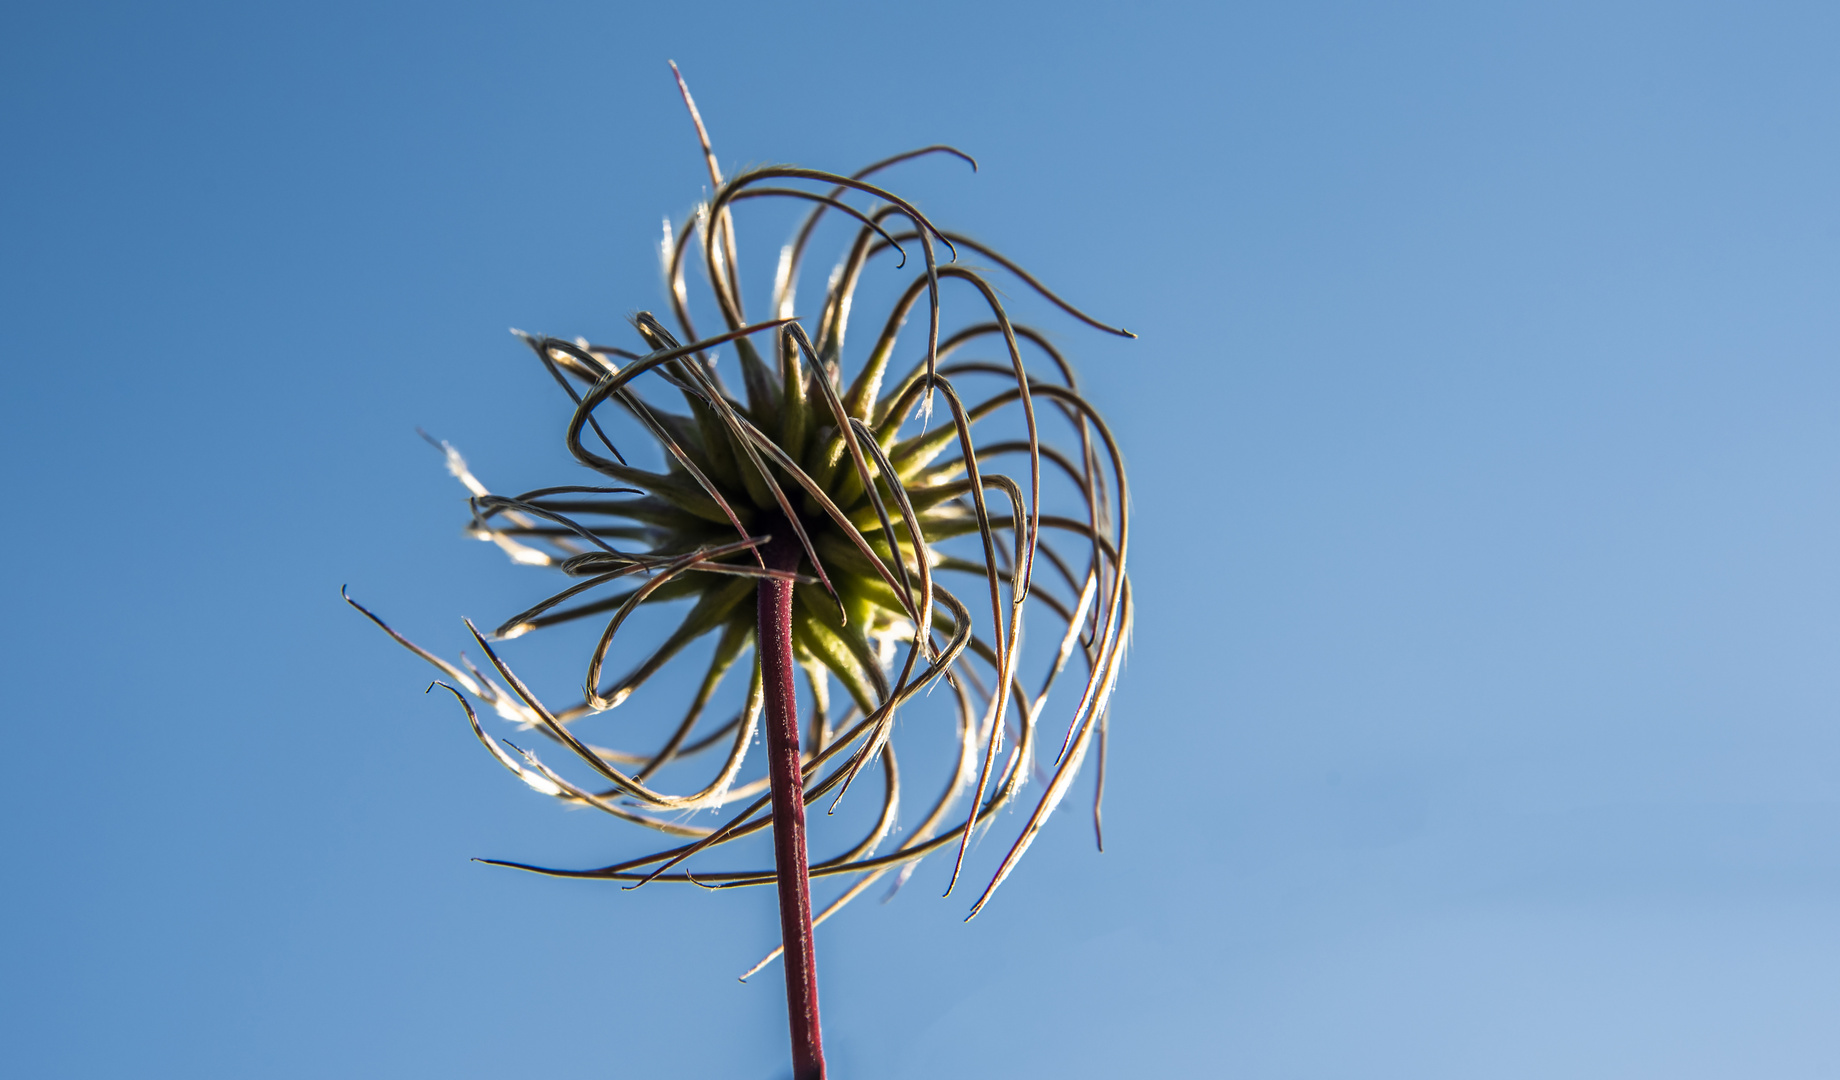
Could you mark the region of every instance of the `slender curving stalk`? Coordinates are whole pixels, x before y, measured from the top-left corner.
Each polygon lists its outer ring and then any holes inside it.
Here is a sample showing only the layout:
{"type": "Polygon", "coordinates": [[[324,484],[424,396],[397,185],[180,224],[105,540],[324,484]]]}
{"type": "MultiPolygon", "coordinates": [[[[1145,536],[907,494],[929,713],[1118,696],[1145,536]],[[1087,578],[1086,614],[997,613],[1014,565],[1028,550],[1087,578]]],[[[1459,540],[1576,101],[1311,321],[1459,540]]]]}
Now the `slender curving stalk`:
{"type": "Polygon", "coordinates": [[[993,272],[1089,327],[1132,338],[1080,310],[993,248],[937,226],[877,175],[920,158],[975,160],[945,145],[897,154],[848,175],[780,165],[723,176],[687,89],[683,90],[714,190],[679,228],[667,222],[661,256],[673,329],[647,311],[633,314],[631,347],[518,333],[572,409],[561,440],[576,464],[601,479],[495,496],[449,444],[436,443],[469,495],[470,535],[497,545],[518,565],[554,570],[575,581],[502,621],[490,635],[466,624],[485,665],[438,658],[350,601],[396,641],[438,669],[493,759],[539,794],[663,834],[671,846],[577,870],[485,858],[479,861],[540,874],[623,884],[692,883],[711,889],[774,885],[779,893],[782,939],[742,980],[784,955],[795,1076],[824,1076],[813,930],[886,877],[888,900],[928,857],[945,852],[951,865],[938,882],[948,896],[967,872],[989,876],[965,917],[983,912],[1095,755],[1092,822],[1098,836],[1111,707],[1131,632],[1130,497],[1120,446],[1048,335],[1010,318],[993,272]],[[500,653],[507,641],[587,620],[600,623],[574,703],[551,709],[500,653]],[[736,215],[773,202],[805,211],[750,322],[736,215]],[[654,676],[706,638],[716,641],[693,691],[655,741],[626,722],[654,676]],[[936,795],[905,815],[896,743],[911,737],[955,739],[936,795]],[[575,779],[481,726],[474,700],[570,755],[575,779]],[[859,832],[811,857],[808,839],[849,794],[879,802],[859,832]],[[847,337],[859,283],[882,273],[900,274],[874,336],[847,337]],[[845,229],[829,279],[801,314],[798,288],[814,244],[845,229]],[[978,869],[974,844],[1010,807],[1027,809],[995,866],[978,869]],[[771,828],[775,864],[708,867],[730,844],[771,828]],[[629,656],[628,619],[676,607],[676,627],[629,656]],[[587,741],[589,728],[647,742],[621,749],[587,741]],[[794,681],[809,681],[810,721],[801,725],[794,681]],[[700,258],[706,289],[693,296],[689,269],[700,258]],[[839,887],[814,915],[813,885],[839,887]],[[996,272],[958,263],[960,252],[995,263],[996,272]],[[766,767],[749,754],[765,727],[766,767]],[[969,313],[945,312],[945,298],[970,300],[969,313]],[[720,762],[691,776],[704,754],[720,762]]]}
{"type": "MultiPolygon", "coordinates": [[[[757,633],[759,664],[766,709],[767,761],[771,788],[774,846],[788,1013],[795,1080],[823,1080],[824,1070],[807,847],[803,780],[792,633],[793,601],[792,581],[779,578],[761,578],[757,586],[757,633]]],[[[759,549],[768,571],[796,572],[803,557],[799,545],[783,530],[759,549]]]]}

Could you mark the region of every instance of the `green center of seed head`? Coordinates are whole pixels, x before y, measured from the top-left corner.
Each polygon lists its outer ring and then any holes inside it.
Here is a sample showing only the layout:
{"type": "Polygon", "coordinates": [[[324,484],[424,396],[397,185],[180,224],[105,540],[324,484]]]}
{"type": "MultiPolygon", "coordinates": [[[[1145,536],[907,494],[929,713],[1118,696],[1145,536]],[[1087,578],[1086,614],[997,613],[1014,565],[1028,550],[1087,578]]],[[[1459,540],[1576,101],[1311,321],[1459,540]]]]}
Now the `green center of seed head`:
{"type": "MultiPolygon", "coordinates": [[[[895,557],[833,416],[814,407],[825,390],[810,383],[827,375],[823,369],[805,363],[789,334],[777,337],[773,368],[747,338],[733,340],[745,381],[745,403],[686,391],[692,424],[654,412],[676,448],[666,454],[667,472],[681,482],[674,512],[659,506],[656,497],[630,503],[632,517],[652,516],[659,550],[682,550],[733,542],[737,523],[753,538],[771,537],[757,552],[768,568],[799,574],[794,590],[794,645],[802,663],[821,664],[839,675],[865,713],[871,712],[884,683],[878,638],[910,625],[904,603],[812,493],[794,481],[763,447],[747,446],[721,408],[731,409],[801,468],[828,501],[851,519],[862,538],[885,564],[895,557]]],[[[692,573],[679,578],[670,592],[732,606],[732,620],[748,621],[752,605],[739,602],[747,588],[736,578],[692,573]]],[[[914,543],[894,509],[893,490],[877,468],[877,489],[896,535],[902,564],[915,565],[914,543]]],[[[632,322],[648,345],[659,351],[679,348],[676,339],[648,312],[640,312],[632,322]]],[[[841,395],[846,413],[866,422],[877,408],[871,387],[849,387],[841,395]]],[[[662,366],[684,388],[698,385],[702,359],[688,356],[662,366]]],[[[740,551],[719,561],[757,566],[755,551],[740,551]]],[[[867,434],[856,430],[860,450],[867,434]]]]}

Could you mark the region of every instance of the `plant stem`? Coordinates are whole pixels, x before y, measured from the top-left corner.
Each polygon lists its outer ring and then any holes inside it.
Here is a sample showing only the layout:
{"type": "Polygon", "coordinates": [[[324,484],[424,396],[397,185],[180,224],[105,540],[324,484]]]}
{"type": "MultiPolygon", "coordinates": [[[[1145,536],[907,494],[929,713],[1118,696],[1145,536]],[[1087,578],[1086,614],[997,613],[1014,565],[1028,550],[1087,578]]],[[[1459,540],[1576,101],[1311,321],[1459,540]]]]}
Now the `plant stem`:
{"type": "MultiPolygon", "coordinates": [[[[768,763],[773,807],[773,832],[794,1079],[823,1080],[824,1072],[809,881],[800,746],[791,627],[793,583],[763,577],[758,585],[757,640],[765,701],[768,763]]],[[[789,528],[781,527],[761,552],[768,569],[796,571],[803,557],[802,547],[789,528]]]]}

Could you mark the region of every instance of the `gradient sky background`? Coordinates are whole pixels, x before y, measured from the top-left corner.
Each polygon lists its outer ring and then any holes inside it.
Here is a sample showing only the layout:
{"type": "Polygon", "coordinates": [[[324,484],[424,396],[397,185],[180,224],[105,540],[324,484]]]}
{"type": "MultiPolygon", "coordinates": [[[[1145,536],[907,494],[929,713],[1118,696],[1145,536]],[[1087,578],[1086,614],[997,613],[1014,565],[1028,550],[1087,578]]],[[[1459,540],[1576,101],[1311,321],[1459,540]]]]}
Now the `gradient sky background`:
{"type": "Polygon", "coordinates": [[[553,882],[469,863],[482,854],[590,865],[631,833],[531,795],[489,762],[420,666],[338,602],[340,584],[448,652],[460,644],[459,615],[514,611],[541,586],[459,532],[465,504],[414,426],[456,441],[490,482],[567,483],[555,392],[505,327],[616,337],[628,312],[662,302],[652,244],[703,192],[701,165],[664,61],[684,67],[727,165],[787,160],[842,171],[906,147],[948,140],[980,156],[982,173],[926,162],[899,179],[935,218],[986,237],[1142,340],[1124,343],[1054,324],[1119,432],[1134,473],[1139,628],[1116,708],[1106,854],[1077,811],[1059,818],[985,916],[918,886],[819,930],[827,1039],[835,1077],[1836,1077],[1840,1067],[1840,237],[1840,13],[1816,4],[1018,5],[311,5],[10,5],[1,19],[0,468],[21,516],[4,537],[8,735],[0,1025],[14,1076],[782,1076],[786,1042],[779,976],[733,981],[776,936],[771,896],[553,882]]]}

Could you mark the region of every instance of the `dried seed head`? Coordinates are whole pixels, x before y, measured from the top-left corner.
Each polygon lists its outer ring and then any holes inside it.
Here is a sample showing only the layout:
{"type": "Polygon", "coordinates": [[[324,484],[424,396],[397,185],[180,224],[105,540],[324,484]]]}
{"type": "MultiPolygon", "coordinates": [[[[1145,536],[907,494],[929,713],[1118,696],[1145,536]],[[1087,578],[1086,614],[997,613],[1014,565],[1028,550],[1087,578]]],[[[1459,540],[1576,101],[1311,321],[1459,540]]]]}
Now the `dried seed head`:
{"type": "Polygon", "coordinates": [[[1123,463],[1110,430],[1076,386],[1070,365],[1039,331],[1013,324],[984,273],[956,263],[960,251],[980,256],[1082,323],[1128,337],[1076,309],[993,249],[935,226],[915,206],[869,179],[893,165],[931,154],[973,159],[952,147],[931,146],[880,161],[849,176],[781,165],[742,172],[725,181],[696,118],[715,192],[662,247],[674,330],[647,311],[632,317],[638,349],[517,333],[575,405],[563,441],[577,462],[611,482],[493,496],[448,443],[436,444],[471,497],[472,531],[521,563],[552,566],[578,581],[503,621],[491,637],[501,641],[576,620],[605,618],[578,702],[554,711],[535,696],[478,630],[472,633],[499,680],[437,658],[371,619],[445,674],[476,735],[500,763],[537,791],[690,841],[595,869],[564,870],[485,860],[554,876],[735,886],[773,882],[771,868],[688,869],[687,861],[766,827],[765,779],[744,779],[762,703],[751,599],[763,575],[793,578],[795,658],[809,677],[815,707],[805,748],[807,799],[835,804],[869,765],[881,764],[883,805],[868,833],[839,855],[813,862],[811,876],[855,879],[818,918],[820,922],[892,870],[897,889],[923,857],[951,850],[956,884],[970,837],[1036,777],[1045,787],[967,918],[976,915],[1015,866],[1096,747],[1100,762],[1093,809],[1097,831],[1109,706],[1128,640],[1133,605],[1126,570],[1129,504],[1123,463]],[[590,746],[572,732],[575,721],[621,706],[692,642],[709,635],[717,642],[680,722],[660,747],[642,752],[590,746]],[[894,719],[901,707],[941,684],[957,712],[958,748],[942,793],[885,854],[874,852],[900,826],[894,719]],[[747,322],[733,215],[755,200],[790,200],[810,207],[775,268],[769,321],[747,322]],[[860,282],[878,258],[900,272],[912,245],[923,255],[868,348],[847,357],[842,344],[860,282]],[[792,307],[803,258],[828,213],[855,225],[813,317],[795,320],[792,307]],[[532,752],[496,743],[482,730],[468,696],[557,743],[597,778],[592,789],[564,778],[532,752]],[[622,677],[603,672],[621,627],[641,606],[687,605],[679,623],[622,677]],[[652,786],[661,769],[720,746],[727,754],[702,787],[675,795],[652,786]],[[693,327],[685,266],[694,240],[722,332],[703,336],[693,327]],[[744,705],[725,723],[702,722],[721,682],[746,656],[752,674],[744,705]],[[663,472],[632,465],[608,434],[615,414],[661,449],[663,472]],[[795,536],[805,558],[793,573],[768,570],[757,551],[770,537],[795,536]],[[904,369],[894,366],[903,326],[924,297],[926,334],[904,369]],[[690,826],[679,812],[743,803],[717,826],[690,826]],[[941,301],[948,289],[972,300],[972,318],[953,328],[941,301]],[[738,395],[723,378],[716,350],[733,351],[738,395]],[[641,395],[648,389],[682,398],[677,412],[641,395]],[[1049,649],[1023,660],[1024,629],[1049,649]],[[982,345],[996,360],[958,357],[982,345]],[[830,679],[847,695],[833,712],[830,679]],[[945,417],[927,423],[936,397],[945,417]]]}

